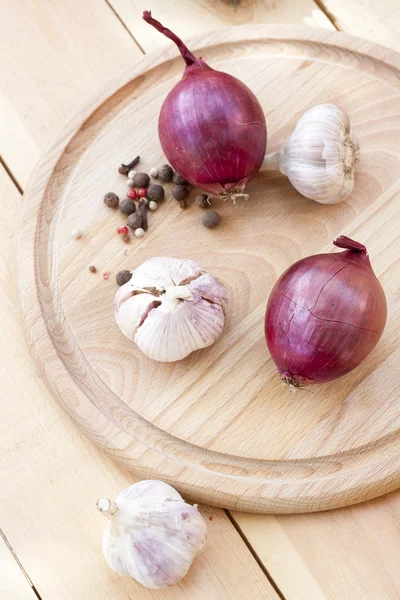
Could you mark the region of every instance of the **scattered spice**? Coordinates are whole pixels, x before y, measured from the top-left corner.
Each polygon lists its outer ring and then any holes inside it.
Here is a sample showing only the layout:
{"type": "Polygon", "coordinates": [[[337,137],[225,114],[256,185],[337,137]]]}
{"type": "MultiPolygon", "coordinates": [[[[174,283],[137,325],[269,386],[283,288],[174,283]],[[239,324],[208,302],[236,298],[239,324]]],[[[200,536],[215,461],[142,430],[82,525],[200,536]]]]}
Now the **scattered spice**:
{"type": "Polygon", "coordinates": [[[142,226],[142,219],[141,215],[137,212],[130,215],[129,216],[127,220],[127,223],[129,227],[135,230],[140,227],[142,226]]]}
{"type": "Polygon", "coordinates": [[[152,167],[150,171],[150,173],[151,177],[156,178],[158,178],[159,174],[159,169],[156,167],[152,167]]]}
{"type": "Polygon", "coordinates": [[[122,236],[122,241],[123,239],[124,243],[129,243],[131,240],[129,233],[127,233],[122,236]]]}
{"type": "Polygon", "coordinates": [[[97,271],[96,267],[94,265],[90,265],[92,266],[89,266],[89,271],[92,273],[96,273],[97,271]]]}
{"type": "Polygon", "coordinates": [[[173,170],[171,166],[167,164],[166,163],[159,171],[159,177],[162,181],[166,182],[170,182],[172,180],[173,174],[173,170]]]}
{"type": "Polygon", "coordinates": [[[141,188],[138,190],[138,194],[139,198],[143,198],[146,197],[147,193],[147,189],[145,188],[141,188]]]}
{"type": "Polygon", "coordinates": [[[130,170],[132,170],[135,165],[139,162],[140,158],[141,157],[137,156],[131,162],[127,164],[121,164],[118,170],[119,173],[125,175],[127,175],[128,174],[130,170]]]}
{"type": "Polygon", "coordinates": [[[187,207],[187,203],[185,199],[182,199],[178,201],[179,205],[181,209],[185,209],[187,207]]]}
{"type": "Polygon", "coordinates": [[[135,187],[135,184],[133,179],[128,178],[127,181],[128,189],[131,188],[135,187]]]}
{"type": "Polygon", "coordinates": [[[187,197],[189,192],[187,188],[183,185],[175,185],[172,190],[172,196],[177,200],[183,200],[187,197]]]}
{"type": "Polygon", "coordinates": [[[118,235],[124,235],[129,233],[128,227],[126,225],[122,225],[118,227],[117,231],[118,235]]]}
{"type": "Polygon", "coordinates": [[[103,200],[106,205],[111,208],[115,208],[117,207],[119,203],[119,199],[117,195],[112,192],[108,192],[110,193],[105,194],[103,200]]]}
{"type": "Polygon", "coordinates": [[[148,203],[147,199],[142,199],[140,202],[140,211],[142,219],[142,227],[146,232],[148,229],[148,219],[147,215],[148,207],[148,203]]]}
{"type": "Polygon", "coordinates": [[[82,237],[82,231],[78,228],[74,228],[71,233],[72,237],[76,239],[78,239],[82,237]]]}
{"type": "Polygon", "coordinates": [[[165,193],[164,188],[160,185],[156,184],[152,184],[148,187],[147,192],[147,197],[151,200],[155,201],[156,202],[160,202],[164,199],[165,193]]]}
{"type": "Polygon", "coordinates": [[[180,185],[188,185],[188,183],[179,173],[175,171],[173,175],[172,180],[175,184],[180,185]]]}
{"type": "Polygon", "coordinates": [[[135,236],[139,238],[144,236],[145,234],[145,232],[143,228],[137,228],[135,231],[135,236]]]}
{"type": "Polygon", "coordinates": [[[103,272],[103,279],[106,280],[109,278],[109,272],[107,271],[105,272],[103,272]]]}
{"type": "Polygon", "coordinates": [[[130,170],[128,173],[128,179],[133,180],[134,180],[135,176],[136,176],[137,172],[136,170],[130,170]]]}
{"type": "Polygon", "coordinates": [[[157,202],[156,202],[153,200],[151,200],[148,205],[149,209],[153,211],[157,210],[158,206],[157,202]]]}
{"type": "Polygon", "coordinates": [[[200,194],[195,197],[195,202],[197,206],[203,209],[205,209],[209,207],[211,203],[210,202],[209,197],[208,195],[203,193],[204,194],[200,194]]]}
{"type": "Polygon", "coordinates": [[[120,209],[121,213],[127,216],[135,212],[136,208],[135,204],[134,203],[131,199],[125,199],[120,205],[120,209]]]}
{"type": "Polygon", "coordinates": [[[207,228],[212,228],[216,227],[219,223],[220,221],[220,217],[219,215],[216,211],[210,210],[203,215],[202,220],[202,224],[207,228]]]}
{"type": "Polygon", "coordinates": [[[209,517],[210,522],[211,521],[215,520],[214,519],[214,518],[211,514],[209,517]]]}
{"type": "Polygon", "coordinates": [[[117,273],[116,278],[116,283],[120,286],[124,285],[126,283],[131,279],[132,275],[131,271],[127,270],[122,270],[117,273]]]}
{"type": "Polygon", "coordinates": [[[142,188],[147,188],[149,184],[150,180],[150,178],[148,174],[143,172],[140,172],[135,174],[134,179],[134,183],[135,187],[142,188]]]}
{"type": "Polygon", "coordinates": [[[128,189],[127,191],[127,195],[130,200],[135,200],[137,198],[137,194],[136,190],[132,189],[128,189]]]}

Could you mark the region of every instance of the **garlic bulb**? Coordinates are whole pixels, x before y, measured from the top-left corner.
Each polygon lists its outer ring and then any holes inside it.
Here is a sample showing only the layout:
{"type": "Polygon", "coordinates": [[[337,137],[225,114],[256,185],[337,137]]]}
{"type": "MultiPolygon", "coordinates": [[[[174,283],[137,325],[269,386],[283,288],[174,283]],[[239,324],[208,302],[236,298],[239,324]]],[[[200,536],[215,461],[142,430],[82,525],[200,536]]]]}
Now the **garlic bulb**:
{"type": "Polygon", "coordinates": [[[227,295],[224,286],[219,280],[204,272],[194,261],[164,257],[155,257],[148,260],[132,272],[132,278],[117,291],[115,299],[115,314],[117,323],[124,335],[135,342],[145,355],[152,359],[162,362],[173,362],[184,358],[194,351],[209,346],[217,340],[223,329],[227,295]]]}
{"type": "Polygon", "coordinates": [[[103,551],[108,565],[119,574],[132,577],[145,586],[154,589],[164,588],[178,583],[187,573],[196,555],[202,551],[206,542],[207,532],[205,521],[199,512],[196,505],[187,504],[176,490],[164,482],[148,480],[136,483],[121,492],[115,502],[103,497],[97,501],[97,509],[110,519],[103,538],[103,551]]]}
{"type": "Polygon", "coordinates": [[[338,106],[331,104],[321,104],[314,107],[305,112],[299,120],[294,131],[280,151],[266,156],[261,170],[278,169],[287,176],[295,189],[304,196],[323,204],[332,204],[342,201],[348,197],[352,191],[354,184],[354,173],[359,157],[359,144],[355,135],[352,131],[348,114],[338,106]]]}

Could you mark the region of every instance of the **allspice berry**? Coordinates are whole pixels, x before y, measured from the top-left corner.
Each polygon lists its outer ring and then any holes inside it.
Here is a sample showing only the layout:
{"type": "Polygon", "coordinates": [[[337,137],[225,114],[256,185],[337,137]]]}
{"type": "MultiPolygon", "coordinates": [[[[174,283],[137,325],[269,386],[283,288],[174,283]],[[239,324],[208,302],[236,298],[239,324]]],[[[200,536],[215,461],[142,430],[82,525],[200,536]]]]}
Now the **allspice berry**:
{"type": "Polygon", "coordinates": [[[130,228],[134,230],[142,226],[142,219],[141,215],[137,212],[133,213],[134,214],[129,215],[127,220],[127,224],[130,228]]]}
{"type": "Polygon", "coordinates": [[[149,174],[145,173],[140,173],[140,172],[135,174],[134,179],[134,183],[135,187],[142,188],[147,188],[149,184],[150,180],[149,174]]]}
{"type": "Polygon", "coordinates": [[[112,192],[108,192],[110,193],[105,194],[103,200],[106,205],[111,208],[115,208],[117,207],[119,203],[119,199],[117,195],[112,192]]]}
{"type": "Polygon", "coordinates": [[[208,208],[210,206],[209,197],[207,194],[203,193],[204,194],[200,194],[195,197],[195,204],[201,208],[204,209],[208,208]]]}
{"type": "Polygon", "coordinates": [[[159,178],[160,180],[165,182],[169,182],[172,180],[173,174],[173,170],[171,166],[167,164],[163,166],[162,166],[159,171],[159,178]]]}
{"type": "Polygon", "coordinates": [[[179,173],[175,171],[173,175],[172,180],[175,184],[180,185],[187,185],[188,183],[179,173]]]}
{"type": "Polygon", "coordinates": [[[122,270],[117,273],[116,277],[116,281],[119,286],[121,286],[128,282],[131,279],[132,275],[131,271],[127,270],[122,270]]]}
{"type": "Polygon", "coordinates": [[[120,209],[121,213],[127,216],[135,212],[136,208],[134,203],[131,199],[126,199],[122,201],[120,205],[120,209]]]}
{"type": "Polygon", "coordinates": [[[175,185],[172,190],[172,195],[177,201],[183,200],[187,197],[188,193],[189,193],[187,188],[183,185],[175,185]]]}
{"type": "Polygon", "coordinates": [[[152,184],[148,187],[147,192],[147,198],[156,202],[161,202],[164,198],[164,194],[165,196],[164,188],[160,185],[156,184],[152,184]]]}
{"type": "Polygon", "coordinates": [[[220,221],[220,217],[219,215],[216,211],[210,210],[203,215],[202,220],[202,224],[207,228],[212,228],[216,227],[219,223],[220,221]]]}

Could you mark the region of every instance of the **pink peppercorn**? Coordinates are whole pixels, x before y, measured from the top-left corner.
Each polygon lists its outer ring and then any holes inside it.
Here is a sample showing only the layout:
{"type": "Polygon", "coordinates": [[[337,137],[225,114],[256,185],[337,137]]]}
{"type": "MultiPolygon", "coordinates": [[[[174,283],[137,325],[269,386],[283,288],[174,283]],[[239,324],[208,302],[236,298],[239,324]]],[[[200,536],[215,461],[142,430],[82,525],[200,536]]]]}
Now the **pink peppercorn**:
{"type": "MultiPolygon", "coordinates": [[[[137,197],[137,192],[133,188],[129,188],[127,192],[127,197],[132,200],[135,200],[137,197]]],[[[139,196],[140,194],[140,189],[139,191],[139,196]]]]}
{"type": "Polygon", "coordinates": [[[138,194],[140,198],[146,197],[147,195],[147,189],[145,188],[141,188],[138,190],[138,194]]]}
{"type": "Polygon", "coordinates": [[[106,280],[109,278],[109,272],[103,272],[103,279],[106,280]]]}
{"type": "Polygon", "coordinates": [[[119,235],[123,235],[128,234],[129,230],[127,226],[125,225],[123,225],[118,227],[117,232],[119,235]]]}

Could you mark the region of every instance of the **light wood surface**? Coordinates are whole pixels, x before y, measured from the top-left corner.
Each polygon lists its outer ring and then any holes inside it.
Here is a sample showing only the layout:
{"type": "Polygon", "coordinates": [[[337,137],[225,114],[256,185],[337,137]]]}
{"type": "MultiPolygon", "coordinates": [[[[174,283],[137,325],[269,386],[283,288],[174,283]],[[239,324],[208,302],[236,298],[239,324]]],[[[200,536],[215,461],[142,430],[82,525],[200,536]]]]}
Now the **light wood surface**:
{"type": "Polygon", "coordinates": [[[395,53],[341,33],[286,26],[255,26],[206,35],[197,51],[216,68],[224,68],[246,82],[256,93],[268,118],[270,151],[279,148],[304,110],[323,101],[337,103],[349,112],[363,152],[355,192],[346,203],[328,207],[304,200],[281,176],[258,176],[249,187],[250,201],[237,207],[225,202],[220,208],[224,224],[212,233],[199,225],[200,211],[194,207],[182,214],[173,199],[163,205],[151,219],[152,227],[144,239],[125,246],[115,232],[122,215],[112,214],[102,203],[103,194],[111,189],[123,193],[125,182],[115,169],[122,159],[140,152],[144,171],[164,161],[156,133],[160,104],[182,70],[182,61],[172,48],[142,60],[133,71],[114,80],[102,98],[83,109],[54,142],[37,167],[25,197],[18,275],[26,332],[39,369],[57,399],[90,438],[140,476],[165,478],[189,497],[218,506],[262,512],[306,512],[353,504],[397,488],[400,480],[398,387],[386,384],[397,361],[400,264],[398,260],[397,172],[400,160],[400,59],[395,53]],[[265,346],[263,323],[266,299],[278,275],[299,257],[332,249],[331,240],[344,233],[365,243],[390,302],[387,331],[375,352],[352,374],[328,385],[315,386],[310,394],[292,394],[282,386],[265,346]],[[147,258],[161,254],[193,259],[226,283],[230,295],[227,324],[219,343],[176,364],[162,364],[150,361],[120,333],[113,320],[114,276],[122,268],[134,269],[147,258]],[[111,272],[110,282],[87,271],[90,264],[111,272]],[[77,241],[70,236],[73,227],[80,227],[85,235],[77,241]],[[133,153],[128,131],[139,141],[133,153]]]}
{"type": "MultiPolygon", "coordinates": [[[[39,377],[25,347],[18,309],[13,276],[13,236],[20,222],[20,196],[4,171],[0,168],[0,186],[2,190],[4,217],[0,222],[0,278],[0,317],[3,351],[0,366],[2,385],[0,404],[2,416],[0,444],[1,525],[4,533],[39,592],[42,600],[67,599],[87,599],[127,600],[131,597],[204,600],[204,589],[212,600],[238,598],[247,600],[246,591],[254,598],[276,600],[276,594],[262,571],[223,511],[204,507],[199,508],[205,518],[212,516],[213,520],[208,522],[208,543],[205,550],[196,560],[190,573],[177,588],[159,592],[148,590],[128,578],[120,577],[107,568],[101,549],[101,537],[107,522],[95,509],[96,498],[106,495],[114,497],[132,482],[132,477],[87,441],[64,415],[39,377]]],[[[4,600],[19,600],[18,596],[4,596],[4,600]]]]}
{"type": "MultiPolygon", "coordinates": [[[[377,500],[343,510],[309,515],[286,516],[246,515],[239,512],[241,531],[284,592],[286,600],[354,600],[398,600],[398,530],[400,494],[394,493],[377,500]]],[[[103,585],[102,574],[105,567],[103,560],[89,560],[91,578],[96,580],[91,588],[87,582],[87,572],[76,576],[76,560],[72,551],[63,554],[63,563],[54,562],[51,552],[62,539],[67,548],[71,543],[75,552],[84,557],[95,553],[91,540],[80,532],[82,525],[70,511],[65,516],[62,529],[58,525],[49,551],[41,542],[43,528],[35,527],[35,535],[17,534],[21,526],[27,531],[31,531],[30,491],[36,487],[31,482],[21,497],[19,489],[25,490],[25,475],[53,487],[44,476],[49,459],[54,451],[54,437],[43,436],[43,427],[60,423],[57,433],[65,446],[75,445],[77,436],[83,443],[74,454],[75,467],[70,487],[64,486],[63,491],[73,498],[77,480],[79,490],[87,486],[85,477],[94,461],[100,465],[95,474],[108,473],[111,484],[107,489],[119,491],[124,482],[103,453],[92,452],[90,443],[85,443],[60,410],[55,411],[52,397],[39,382],[24,346],[16,371],[10,369],[15,352],[14,339],[21,343],[20,321],[8,318],[16,305],[13,285],[3,285],[1,326],[9,326],[8,347],[12,356],[5,364],[2,378],[13,378],[15,390],[23,390],[25,382],[19,374],[28,372],[37,385],[28,385],[28,403],[41,427],[33,437],[29,432],[29,418],[21,418],[26,406],[17,414],[13,411],[15,391],[2,397],[2,423],[0,435],[12,428],[13,436],[8,438],[7,452],[0,448],[0,457],[4,478],[0,492],[0,504],[20,496],[8,521],[7,534],[19,537],[18,553],[28,557],[36,554],[37,560],[31,562],[29,574],[39,592],[45,588],[47,598],[119,600],[127,595],[115,584],[110,588],[103,585]],[[35,462],[24,460],[32,452],[30,444],[21,445],[21,439],[35,439],[35,462]],[[12,489],[12,496],[6,494],[16,468],[19,474],[18,486],[12,489]],[[15,460],[7,461],[12,451],[15,460]],[[67,442],[65,429],[70,435],[67,442]]],[[[98,15],[108,14],[104,19],[88,18],[84,5],[72,10],[73,0],[37,3],[15,0],[2,6],[1,32],[0,123],[0,154],[7,152],[8,165],[14,176],[23,173],[19,180],[24,183],[33,169],[39,151],[55,133],[62,120],[69,115],[69,104],[62,101],[68,92],[69,78],[62,73],[72,74],[71,61],[78,60],[64,49],[62,60],[57,63],[57,54],[46,46],[44,63],[39,65],[36,55],[52,29],[64,22],[73,45],[80,36],[80,64],[84,65],[86,55],[91,55],[100,48],[93,38],[106,37],[110,46],[112,39],[106,33],[117,29],[117,20],[111,11],[104,13],[101,1],[96,4],[98,15]],[[21,77],[15,86],[10,86],[10,67],[17,63],[21,77]],[[47,92],[51,91],[51,101],[43,103],[42,74],[47,75],[47,92]],[[48,117],[61,110],[62,114],[54,130],[48,128],[48,117]],[[35,18],[50,6],[54,9],[52,19],[35,18]],[[38,136],[36,144],[29,128],[39,127],[46,135],[38,136]],[[29,77],[38,83],[26,93],[29,77]],[[56,73],[63,84],[51,86],[56,73]],[[28,37],[35,31],[35,43],[31,44],[28,37]],[[32,110],[35,119],[25,119],[32,110]]],[[[348,29],[367,39],[384,26],[388,37],[374,40],[392,48],[399,37],[399,19],[392,18],[392,0],[375,3],[376,21],[366,28],[362,5],[354,0],[340,5],[350,11],[356,4],[360,9],[348,29]]],[[[8,250],[20,222],[16,207],[12,204],[10,211],[2,210],[2,222],[10,221],[9,234],[0,241],[8,250]]],[[[191,8],[180,12],[179,19],[187,22],[185,37],[193,35],[200,22],[193,23],[191,8]]],[[[101,68],[106,57],[96,63],[96,72],[88,73],[88,78],[97,77],[99,87],[113,74],[101,68]]],[[[48,530],[58,523],[59,498],[55,492],[52,496],[57,511],[45,516],[48,530]]],[[[77,108],[93,90],[83,78],[77,91],[77,108]]],[[[157,15],[161,20],[169,18],[171,2],[157,3],[157,15]]],[[[7,208],[8,197],[4,189],[12,189],[6,177],[0,177],[1,196],[7,208]]],[[[247,588],[246,570],[241,570],[237,584],[238,593],[247,588]]],[[[115,70],[131,65],[124,54],[115,59],[115,70]]],[[[17,583],[8,596],[13,600],[23,597],[17,583]]],[[[222,9],[222,2],[210,2],[217,16],[222,9]]],[[[70,471],[64,475],[60,461],[57,470],[59,478],[70,477],[70,471]]],[[[136,588],[129,596],[141,597],[142,588],[136,588]]],[[[106,52],[119,52],[117,43],[106,52]]],[[[281,8],[285,2],[280,0],[272,4],[281,8]]],[[[220,578],[224,568],[218,563],[217,567],[220,578]]],[[[251,2],[241,0],[240,10],[251,2]]],[[[243,553],[244,548],[235,548],[236,553],[243,553]]]]}

